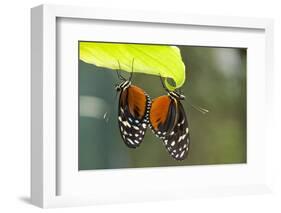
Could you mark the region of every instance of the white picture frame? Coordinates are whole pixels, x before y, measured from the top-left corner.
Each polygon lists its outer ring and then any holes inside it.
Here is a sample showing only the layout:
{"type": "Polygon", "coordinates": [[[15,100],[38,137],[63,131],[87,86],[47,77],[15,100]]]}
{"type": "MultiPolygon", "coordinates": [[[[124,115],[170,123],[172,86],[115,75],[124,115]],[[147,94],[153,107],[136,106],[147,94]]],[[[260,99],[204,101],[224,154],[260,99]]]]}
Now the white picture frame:
{"type": "MultiPolygon", "coordinates": [[[[99,203],[107,203],[150,200],[172,199],[201,196],[263,193],[271,191],[271,182],[270,161],[267,160],[270,153],[262,150],[270,150],[270,132],[273,128],[271,123],[272,115],[271,111],[272,107],[273,49],[273,21],[269,19],[205,16],[199,15],[155,13],[144,11],[126,11],[68,6],[42,5],[31,9],[31,30],[32,82],[31,153],[31,199],[32,203],[43,208],[52,207],[87,205],[99,203]],[[60,156],[64,146],[57,144],[58,136],[58,100],[63,94],[58,95],[58,89],[61,83],[57,78],[58,63],[57,59],[58,39],[62,19],[71,21],[75,20],[100,21],[99,26],[108,21],[118,22],[121,27],[123,23],[132,23],[146,25],[164,26],[167,28],[175,26],[186,27],[197,27],[201,30],[211,31],[203,36],[217,37],[213,41],[213,43],[203,38],[191,42],[195,45],[212,46],[231,45],[235,47],[247,47],[251,45],[252,50],[247,56],[250,60],[248,68],[250,72],[254,69],[258,70],[256,80],[252,74],[247,76],[250,86],[247,96],[248,106],[247,110],[250,117],[247,128],[250,132],[249,141],[257,140],[257,144],[262,146],[249,146],[247,151],[251,159],[248,165],[234,165],[230,167],[219,166],[219,168],[208,166],[201,167],[199,170],[185,167],[177,168],[157,168],[137,170],[124,169],[112,172],[89,174],[85,172],[81,175],[74,174],[77,165],[71,165],[76,163],[74,142],[70,144],[72,152],[64,153],[65,158],[60,156]],[[148,187],[144,184],[135,187],[131,182],[126,186],[122,180],[128,175],[134,178],[138,176],[145,177],[149,176],[154,181],[161,177],[177,178],[181,175],[186,176],[193,172],[193,186],[186,185],[180,191],[163,181],[148,187]],[[240,41],[235,41],[235,33],[226,39],[221,35],[211,34],[217,30],[229,33],[241,31],[254,32],[258,33],[257,39],[247,38],[242,37],[240,41]],[[84,181],[89,182],[94,176],[101,182],[88,188],[97,192],[94,194],[89,194],[83,185],[84,181]],[[109,188],[107,178],[112,178],[116,181],[120,181],[120,188],[109,188]],[[254,117],[257,113],[263,114],[260,119],[263,125],[256,126],[254,117]],[[262,139],[254,138],[253,130],[265,132],[262,139]],[[213,170],[228,181],[217,180],[211,174],[213,170]],[[235,173],[239,174],[232,179],[225,173],[235,173]],[[69,159],[74,162],[66,166],[65,161],[69,159]],[[210,181],[202,179],[201,175],[210,177],[210,181]],[[258,62],[252,63],[256,56],[258,62]],[[202,184],[199,180],[207,182],[202,184]],[[260,48],[255,50],[256,45],[260,48]],[[260,103],[256,106],[258,99],[260,103]],[[62,185],[64,189],[61,194],[62,185]]],[[[74,33],[68,36],[77,40],[80,35],[74,33]]],[[[69,22],[64,29],[73,30],[69,22]]],[[[101,31],[100,39],[104,36],[101,31]]],[[[70,78],[76,80],[75,75],[70,78]]],[[[129,37],[124,37],[125,42],[129,37]]]]}

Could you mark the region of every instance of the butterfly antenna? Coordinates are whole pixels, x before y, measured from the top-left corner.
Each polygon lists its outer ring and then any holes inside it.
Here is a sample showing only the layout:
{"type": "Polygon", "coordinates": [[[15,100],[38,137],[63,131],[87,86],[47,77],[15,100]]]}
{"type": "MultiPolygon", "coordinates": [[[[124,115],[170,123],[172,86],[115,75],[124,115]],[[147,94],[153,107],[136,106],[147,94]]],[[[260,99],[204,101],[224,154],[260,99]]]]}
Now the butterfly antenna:
{"type": "Polygon", "coordinates": [[[132,60],[132,70],[129,80],[130,82],[133,76],[134,68],[134,57],[132,60]]]}
{"type": "Polygon", "coordinates": [[[163,87],[168,93],[169,91],[166,87],[162,77],[160,73],[159,74],[160,80],[163,87]]]}
{"type": "Polygon", "coordinates": [[[117,60],[119,68],[120,69],[115,70],[117,71],[118,78],[124,81],[126,81],[126,79],[120,74],[121,66],[119,60],[117,60]]]}
{"type": "Polygon", "coordinates": [[[187,103],[191,105],[191,107],[192,107],[197,110],[203,114],[205,114],[209,112],[210,111],[206,109],[192,104],[189,100],[186,99],[187,103]]]}

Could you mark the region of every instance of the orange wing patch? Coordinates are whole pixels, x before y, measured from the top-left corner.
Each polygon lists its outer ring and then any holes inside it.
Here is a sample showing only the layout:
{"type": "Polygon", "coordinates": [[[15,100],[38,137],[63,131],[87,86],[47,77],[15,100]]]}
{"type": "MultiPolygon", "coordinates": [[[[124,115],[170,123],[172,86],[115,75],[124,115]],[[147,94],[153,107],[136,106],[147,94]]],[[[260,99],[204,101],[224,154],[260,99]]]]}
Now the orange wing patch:
{"type": "Polygon", "coordinates": [[[153,128],[157,131],[160,123],[165,123],[169,109],[169,107],[171,103],[171,99],[167,96],[160,96],[152,101],[152,104],[150,112],[150,121],[153,128]]]}
{"type": "Polygon", "coordinates": [[[146,96],[144,91],[140,88],[136,86],[132,85],[128,88],[128,104],[130,113],[135,117],[139,119],[141,119],[145,116],[146,104],[146,96]]]}

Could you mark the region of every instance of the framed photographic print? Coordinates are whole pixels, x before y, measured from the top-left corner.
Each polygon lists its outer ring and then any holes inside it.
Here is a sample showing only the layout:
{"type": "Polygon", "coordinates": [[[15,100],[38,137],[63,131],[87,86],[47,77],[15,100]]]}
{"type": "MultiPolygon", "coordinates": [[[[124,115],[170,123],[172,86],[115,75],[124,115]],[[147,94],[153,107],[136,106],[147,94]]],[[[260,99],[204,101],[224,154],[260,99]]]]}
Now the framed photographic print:
{"type": "Polygon", "coordinates": [[[205,16],[193,16],[185,14],[168,14],[127,11],[108,11],[92,8],[43,5],[32,9],[32,126],[31,199],[34,204],[43,207],[86,205],[99,203],[132,202],[147,200],[159,200],[206,196],[261,193],[270,192],[270,167],[266,151],[270,145],[271,114],[267,113],[272,106],[271,94],[273,41],[272,34],[273,27],[272,20],[264,19],[205,16]]]}

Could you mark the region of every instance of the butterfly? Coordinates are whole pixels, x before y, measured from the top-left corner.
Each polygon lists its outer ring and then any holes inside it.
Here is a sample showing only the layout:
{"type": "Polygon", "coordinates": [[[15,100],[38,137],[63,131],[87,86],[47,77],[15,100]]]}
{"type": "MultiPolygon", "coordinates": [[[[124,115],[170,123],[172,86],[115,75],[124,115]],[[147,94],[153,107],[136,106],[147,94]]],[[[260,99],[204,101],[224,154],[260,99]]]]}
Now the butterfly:
{"type": "MultiPolygon", "coordinates": [[[[142,143],[147,127],[149,124],[149,112],[151,105],[151,99],[142,88],[132,85],[131,81],[133,72],[133,61],[132,64],[132,70],[131,75],[127,81],[117,70],[118,77],[123,81],[115,87],[116,91],[120,93],[119,95],[118,114],[118,121],[120,133],[123,140],[126,145],[130,148],[136,148],[142,143]]],[[[119,69],[121,69],[120,64],[119,65],[119,69]]]]}
{"type": "Polygon", "coordinates": [[[184,160],[187,156],[188,151],[190,142],[190,137],[187,118],[184,108],[181,101],[185,99],[185,96],[176,91],[169,91],[165,86],[161,77],[162,85],[168,93],[167,95],[161,96],[154,99],[153,98],[149,117],[150,123],[150,127],[155,134],[162,140],[169,154],[176,160],[184,160]]]}

